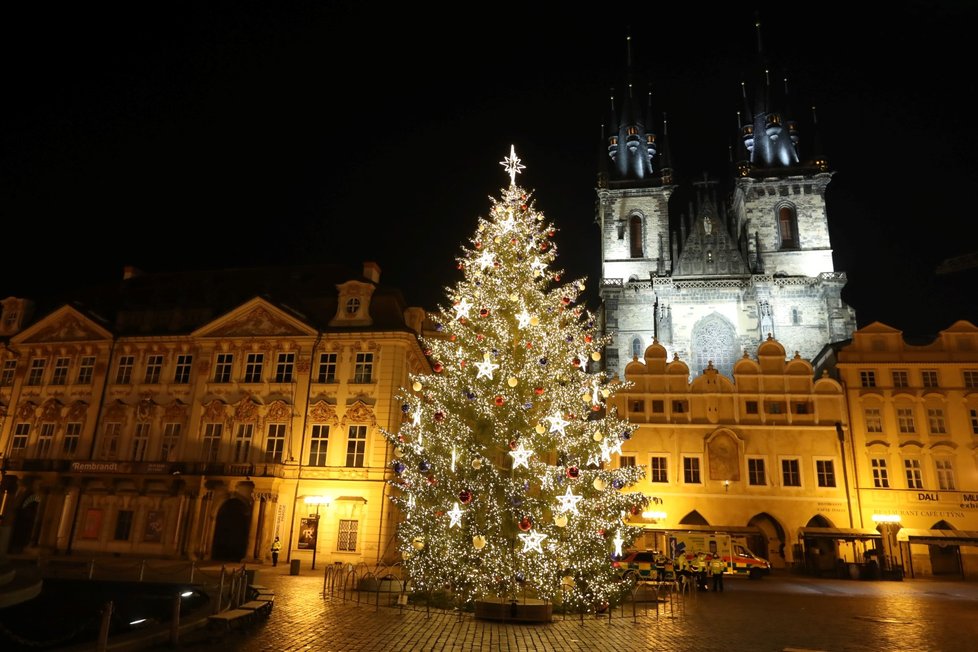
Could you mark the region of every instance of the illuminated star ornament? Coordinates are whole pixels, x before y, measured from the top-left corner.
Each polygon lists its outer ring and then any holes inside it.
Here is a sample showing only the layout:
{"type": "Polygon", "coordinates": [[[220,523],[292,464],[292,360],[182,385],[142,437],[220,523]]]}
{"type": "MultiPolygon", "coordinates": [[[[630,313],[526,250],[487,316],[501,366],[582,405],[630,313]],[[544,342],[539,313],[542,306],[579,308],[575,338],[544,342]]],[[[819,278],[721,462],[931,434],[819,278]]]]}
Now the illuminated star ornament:
{"type": "Polygon", "coordinates": [[[454,505],[453,509],[448,511],[447,514],[450,518],[449,528],[459,526],[461,519],[463,515],[463,511],[460,508],[457,502],[454,505]]]}
{"type": "Polygon", "coordinates": [[[571,489],[569,486],[564,495],[557,496],[557,500],[560,502],[559,511],[569,511],[574,514],[578,514],[577,503],[582,500],[583,496],[573,494],[571,489]]]}
{"type": "Polygon", "coordinates": [[[531,450],[525,449],[521,442],[517,448],[508,453],[513,459],[513,469],[519,468],[521,466],[528,469],[529,468],[528,463],[530,457],[534,452],[531,450]]]}
{"type": "Polygon", "coordinates": [[[483,362],[473,363],[478,369],[477,379],[484,377],[488,378],[489,380],[493,380],[493,371],[499,368],[500,365],[493,363],[489,353],[485,353],[483,362]]]}
{"type": "Polygon", "coordinates": [[[463,297],[455,306],[456,316],[457,319],[467,318],[472,307],[472,304],[467,300],[469,299],[463,297]]]}
{"type": "Polygon", "coordinates": [[[525,553],[535,551],[542,554],[541,544],[543,540],[547,538],[547,535],[531,531],[527,533],[520,533],[518,536],[522,539],[524,546],[522,552],[525,553]]]}
{"type": "Polygon", "coordinates": [[[507,233],[515,228],[515,221],[512,214],[507,214],[506,218],[499,223],[500,229],[503,234],[507,233]]]}
{"type": "Polygon", "coordinates": [[[510,156],[499,163],[505,168],[511,179],[511,185],[515,185],[515,181],[516,175],[526,168],[521,163],[520,159],[515,155],[515,146],[511,145],[511,149],[510,156]]]}
{"type": "Polygon", "coordinates": [[[481,270],[493,267],[494,263],[494,258],[491,252],[485,250],[477,260],[481,270]]]}
{"type": "Polygon", "coordinates": [[[558,432],[562,435],[566,435],[565,430],[566,426],[571,424],[571,422],[564,420],[562,416],[559,413],[544,419],[551,422],[550,432],[558,432]]]}
{"type": "Polygon", "coordinates": [[[520,329],[524,329],[530,325],[531,320],[531,316],[525,309],[517,315],[518,323],[520,329]]]}

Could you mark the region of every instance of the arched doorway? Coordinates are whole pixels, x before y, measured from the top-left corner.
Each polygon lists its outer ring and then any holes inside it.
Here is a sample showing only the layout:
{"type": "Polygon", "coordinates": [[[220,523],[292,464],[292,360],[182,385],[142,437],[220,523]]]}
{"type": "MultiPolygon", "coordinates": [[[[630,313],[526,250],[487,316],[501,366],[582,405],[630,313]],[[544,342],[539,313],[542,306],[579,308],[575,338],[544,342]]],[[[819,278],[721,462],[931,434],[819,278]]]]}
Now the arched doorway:
{"type": "Polygon", "coordinates": [[[774,568],[787,568],[786,538],[784,530],[778,521],[768,513],[760,513],[748,520],[748,525],[761,531],[762,535],[748,535],[746,539],[748,548],[755,554],[770,561],[774,568]]]}
{"type": "Polygon", "coordinates": [[[250,509],[242,500],[235,498],[230,498],[219,508],[216,519],[212,549],[212,559],[216,561],[228,561],[239,562],[246,557],[249,525],[250,525],[250,509]]]}
{"type": "Polygon", "coordinates": [[[34,527],[41,498],[36,494],[31,494],[26,497],[21,505],[15,511],[9,546],[9,553],[20,553],[31,544],[31,537],[34,527]]]}
{"type": "MultiPolygon", "coordinates": [[[[833,576],[837,574],[836,561],[838,554],[838,546],[836,540],[825,537],[804,537],[804,549],[805,567],[808,572],[816,576],[833,576]]],[[[816,515],[809,520],[805,527],[832,528],[832,524],[823,515],[816,515]]]]}

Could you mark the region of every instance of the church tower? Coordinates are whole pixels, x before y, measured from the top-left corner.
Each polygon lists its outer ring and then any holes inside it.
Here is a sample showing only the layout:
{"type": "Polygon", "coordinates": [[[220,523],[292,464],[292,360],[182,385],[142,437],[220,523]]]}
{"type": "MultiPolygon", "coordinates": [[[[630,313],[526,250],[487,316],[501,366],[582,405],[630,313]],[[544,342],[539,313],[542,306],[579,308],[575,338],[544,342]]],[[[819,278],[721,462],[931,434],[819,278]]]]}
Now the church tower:
{"type": "Polygon", "coordinates": [[[774,336],[789,352],[810,359],[827,343],[847,339],[856,327],[855,312],[841,300],[846,274],[834,271],[824,192],[833,176],[814,136],[806,148],[790,109],[787,79],[783,75],[778,83],[764,54],[757,22],[758,79],[741,84],[742,109],[738,114],[737,150],[727,188],[707,177],[685,189],[691,196],[686,212],[675,212],[669,201],[677,190],[667,150],[667,122],[663,117],[661,138],[656,138],[650,93],[644,102],[636,95],[632,81],[630,40],[626,90],[617,107],[613,96],[611,120],[598,173],[596,218],[602,243],[601,314],[604,331],[614,336],[604,355],[607,371],[624,378],[624,368],[630,361],[643,359],[645,349],[656,342],[688,364],[693,377],[711,365],[729,378],[735,360],[755,353],[759,344],[774,336]]]}

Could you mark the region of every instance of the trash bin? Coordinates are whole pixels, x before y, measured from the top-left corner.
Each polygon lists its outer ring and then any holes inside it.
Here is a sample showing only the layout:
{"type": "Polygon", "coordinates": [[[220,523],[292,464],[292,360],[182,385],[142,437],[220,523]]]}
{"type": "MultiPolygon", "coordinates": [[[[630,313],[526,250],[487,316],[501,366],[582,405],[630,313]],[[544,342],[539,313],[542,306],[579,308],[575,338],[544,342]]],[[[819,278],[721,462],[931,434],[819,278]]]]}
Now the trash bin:
{"type": "Polygon", "coordinates": [[[290,563],[290,575],[295,576],[299,575],[300,567],[300,559],[292,559],[290,563]]]}

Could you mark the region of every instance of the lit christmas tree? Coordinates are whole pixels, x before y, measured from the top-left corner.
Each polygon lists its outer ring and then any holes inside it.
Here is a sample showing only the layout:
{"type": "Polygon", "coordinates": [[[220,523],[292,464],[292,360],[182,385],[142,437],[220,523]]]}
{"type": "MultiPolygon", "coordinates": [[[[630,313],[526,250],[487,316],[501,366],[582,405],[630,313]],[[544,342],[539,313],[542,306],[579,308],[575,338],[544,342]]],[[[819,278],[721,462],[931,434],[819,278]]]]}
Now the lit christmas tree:
{"type": "Polygon", "coordinates": [[[447,292],[451,307],[441,307],[435,317],[437,334],[424,342],[434,373],[412,377],[412,387],[399,392],[404,421],[397,433],[385,433],[394,446],[393,500],[404,514],[397,535],[406,570],[415,591],[450,590],[459,602],[524,597],[559,601],[573,609],[594,610],[614,602],[625,590],[612,563],[641,531],[623,522],[627,514],[639,512],[649,499],[641,493],[623,491],[645,476],[643,467],[605,468],[635,427],[606,408],[606,400],[624,385],[587,370],[607,341],[597,334],[594,316],[576,302],[585,287],[583,281],[561,284],[561,271],[550,268],[556,256],[555,230],[535,208],[528,192],[515,183],[522,166],[513,149],[503,163],[511,179],[500,200],[493,199],[489,219],[480,218],[471,244],[458,259],[464,278],[447,292]]]}

